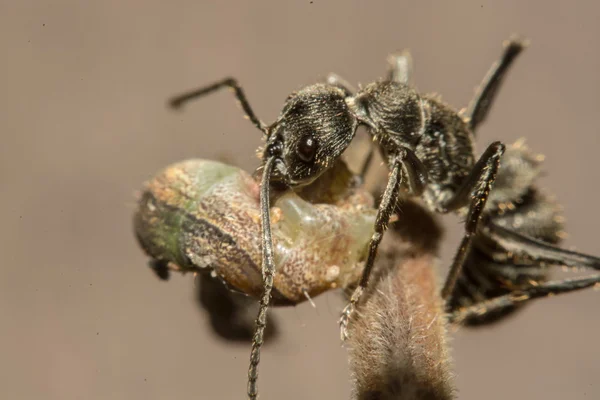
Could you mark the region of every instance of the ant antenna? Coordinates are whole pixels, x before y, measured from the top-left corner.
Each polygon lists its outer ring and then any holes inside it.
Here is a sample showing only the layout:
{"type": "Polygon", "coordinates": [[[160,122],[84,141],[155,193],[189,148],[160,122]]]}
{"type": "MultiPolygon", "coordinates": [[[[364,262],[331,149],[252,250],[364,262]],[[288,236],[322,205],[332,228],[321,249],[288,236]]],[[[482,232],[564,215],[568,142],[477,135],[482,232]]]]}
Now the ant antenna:
{"type": "Polygon", "coordinates": [[[248,383],[247,390],[249,398],[253,400],[257,398],[258,394],[257,379],[258,381],[258,365],[260,361],[260,352],[263,342],[264,333],[267,321],[267,311],[271,296],[271,292],[273,285],[273,277],[275,268],[274,263],[270,218],[270,178],[274,165],[277,160],[276,156],[271,156],[265,161],[260,190],[260,199],[262,230],[262,263],[263,285],[264,291],[259,303],[259,310],[256,322],[255,332],[253,337],[248,374],[248,383]]]}
{"type": "Polygon", "coordinates": [[[229,77],[210,85],[178,95],[169,100],[169,106],[174,109],[180,109],[183,105],[189,101],[212,93],[224,87],[228,87],[232,89],[236,98],[239,102],[247,118],[260,130],[267,135],[267,126],[257,117],[249,103],[243,90],[235,78],[229,77]]]}
{"type": "MultiPolygon", "coordinates": [[[[248,380],[247,393],[250,400],[255,400],[258,396],[257,382],[258,378],[258,367],[260,360],[260,352],[264,339],[264,334],[267,322],[267,312],[273,286],[273,277],[275,269],[270,221],[270,182],[273,169],[279,158],[277,154],[271,154],[265,161],[263,165],[263,172],[260,189],[260,200],[262,231],[262,270],[264,291],[259,303],[259,310],[252,342],[252,347],[248,372],[248,380]]],[[[179,109],[189,101],[212,93],[224,87],[233,88],[233,94],[239,102],[246,116],[259,130],[268,136],[268,127],[257,117],[249,103],[243,90],[235,78],[229,77],[207,86],[181,94],[170,99],[168,103],[171,108],[179,109]]]]}

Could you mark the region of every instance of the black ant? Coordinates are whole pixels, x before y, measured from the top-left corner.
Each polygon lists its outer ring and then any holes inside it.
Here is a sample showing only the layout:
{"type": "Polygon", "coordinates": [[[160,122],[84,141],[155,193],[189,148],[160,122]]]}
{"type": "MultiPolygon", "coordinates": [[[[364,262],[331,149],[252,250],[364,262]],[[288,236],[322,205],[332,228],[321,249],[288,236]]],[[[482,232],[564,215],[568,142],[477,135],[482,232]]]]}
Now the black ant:
{"type": "MultiPolygon", "coordinates": [[[[402,54],[390,57],[391,66],[387,78],[370,84],[354,93],[344,81],[335,75],[330,75],[326,82],[310,85],[290,95],[276,121],[266,126],[254,113],[241,87],[234,78],[228,78],[208,86],[173,98],[170,103],[174,109],[191,100],[225,87],[232,88],[248,119],[266,136],[266,145],[262,157],[261,201],[263,294],[261,298],[252,348],[248,378],[248,397],[257,398],[257,370],[273,282],[274,264],[269,212],[271,184],[283,184],[295,189],[311,183],[335,163],[353,139],[358,126],[363,125],[376,142],[390,170],[389,179],[379,205],[374,233],[369,244],[367,259],[362,277],[340,319],[342,338],[346,338],[348,321],[368,283],[379,244],[397,205],[401,190],[406,190],[410,196],[421,196],[431,210],[441,213],[456,212],[465,217],[465,233],[441,292],[442,299],[447,300],[452,293],[477,231],[483,228],[493,233],[495,240],[501,245],[508,244],[512,251],[528,253],[529,258],[552,264],[600,268],[600,259],[560,249],[497,224],[485,216],[486,203],[493,187],[505,147],[501,142],[491,143],[477,161],[474,152],[474,134],[487,115],[509,67],[524,48],[524,42],[512,39],[506,43],[501,59],[492,66],[467,110],[459,113],[434,96],[421,95],[408,84],[410,76],[410,55],[402,54]]],[[[564,290],[575,290],[581,286],[572,285],[564,290]]]]}

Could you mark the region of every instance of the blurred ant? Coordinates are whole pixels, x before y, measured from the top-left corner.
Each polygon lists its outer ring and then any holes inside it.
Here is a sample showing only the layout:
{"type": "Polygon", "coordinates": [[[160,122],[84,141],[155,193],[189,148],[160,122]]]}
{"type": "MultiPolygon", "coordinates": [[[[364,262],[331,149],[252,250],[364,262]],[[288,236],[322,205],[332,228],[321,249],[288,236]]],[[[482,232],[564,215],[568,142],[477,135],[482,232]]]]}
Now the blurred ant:
{"type": "MultiPolygon", "coordinates": [[[[176,109],[188,101],[208,94],[225,87],[231,88],[248,118],[266,137],[266,145],[262,157],[262,175],[260,193],[262,233],[262,266],[264,286],[253,341],[248,378],[248,397],[257,398],[257,370],[273,282],[274,264],[269,212],[271,184],[283,184],[294,189],[310,184],[337,161],[353,139],[358,126],[363,124],[376,143],[391,172],[378,209],[374,233],[369,243],[368,254],[362,277],[340,319],[342,339],[346,338],[349,319],[367,286],[380,242],[403,189],[410,196],[421,196],[431,210],[440,213],[456,212],[465,218],[465,234],[455,256],[441,293],[442,299],[447,300],[453,292],[458,278],[472,246],[473,240],[479,230],[490,232],[491,239],[514,254],[526,254],[528,258],[555,265],[582,266],[600,269],[600,259],[564,250],[517,232],[509,226],[502,226],[485,216],[486,204],[493,187],[505,147],[501,142],[492,142],[476,162],[474,148],[474,134],[487,115],[509,67],[525,47],[522,41],[509,39],[499,60],[492,66],[468,108],[463,112],[458,112],[434,96],[420,94],[410,86],[411,60],[408,52],[390,57],[390,68],[387,78],[370,84],[353,94],[352,88],[336,75],[330,75],[325,83],[312,84],[288,96],[278,119],[267,126],[254,113],[241,87],[233,77],[173,98],[169,104],[176,109]]],[[[581,285],[567,284],[564,290],[578,290],[581,285]]]]}

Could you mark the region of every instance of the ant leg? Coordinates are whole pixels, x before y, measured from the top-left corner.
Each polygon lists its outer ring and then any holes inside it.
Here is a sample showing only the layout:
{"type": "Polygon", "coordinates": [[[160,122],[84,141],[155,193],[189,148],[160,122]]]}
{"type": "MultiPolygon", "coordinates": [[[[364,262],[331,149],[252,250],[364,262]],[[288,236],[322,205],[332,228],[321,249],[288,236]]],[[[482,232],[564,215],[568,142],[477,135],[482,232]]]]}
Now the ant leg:
{"type": "Polygon", "coordinates": [[[551,281],[517,290],[509,294],[478,303],[468,307],[456,310],[449,315],[449,322],[457,324],[474,317],[480,317],[512,307],[524,302],[537,298],[544,297],[571,292],[595,286],[600,284],[600,275],[588,277],[551,281]]]}
{"type": "Polygon", "coordinates": [[[369,244],[368,256],[360,283],[351,296],[350,303],[345,307],[339,320],[341,340],[345,341],[348,337],[347,327],[351,316],[366,287],[371,270],[373,266],[378,247],[383,235],[388,226],[389,219],[396,206],[398,198],[400,186],[402,179],[402,162],[398,158],[392,165],[389,179],[380,204],[376,218],[375,229],[369,244]]]}
{"type": "Polygon", "coordinates": [[[266,126],[256,115],[252,109],[241,86],[240,86],[235,78],[229,77],[207,86],[191,91],[182,94],[174,97],[169,100],[170,107],[177,109],[181,108],[186,103],[191,100],[210,94],[222,88],[227,87],[233,89],[234,95],[239,102],[247,118],[260,130],[264,133],[266,133],[266,126]]]}
{"type": "Polygon", "coordinates": [[[356,89],[346,80],[340,76],[334,73],[329,73],[326,78],[326,83],[330,85],[336,86],[346,91],[348,95],[352,95],[351,94],[356,92],[356,89]]]}
{"type": "Polygon", "coordinates": [[[402,83],[405,84],[409,84],[412,75],[413,67],[413,62],[411,54],[408,50],[405,50],[400,53],[389,55],[387,60],[389,65],[388,73],[387,77],[389,81],[402,83]]]}
{"type": "Polygon", "coordinates": [[[526,46],[526,42],[514,38],[505,42],[503,52],[499,60],[494,63],[484,78],[477,90],[475,96],[468,106],[466,113],[468,120],[468,125],[474,133],[478,127],[486,118],[497,93],[509,68],[517,57],[526,46]]]}
{"type": "Polygon", "coordinates": [[[406,148],[401,148],[397,156],[390,161],[391,169],[387,185],[381,200],[376,218],[375,227],[375,231],[372,236],[369,244],[368,255],[360,282],[351,297],[350,302],[344,309],[339,321],[341,338],[343,341],[348,337],[347,328],[350,318],[367,286],[377,253],[377,249],[388,226],[390,217],[397,205],[399,194],[399,190],[402,182],[403,170],[406,170],[406,175],[409,187],[413,193],[420,194],[424,190],[427,180],[426,169],[413,152],[406,148]]]}
{"type": "Polygon", "coordinates": [[[469,204],[469,210],[465,226],[465,234],[452,264],[442,291],[442,298],[445,299],[451,294],[471,246],[473,237],[477,231],[489,194],[495,180],[499,166],[501,157],[506,147],[501,142],[493,142],[486,150],[475,165],[462,186],[449,201],[442,205],[439,211],[446,212],[459,209],[469,204]]]}

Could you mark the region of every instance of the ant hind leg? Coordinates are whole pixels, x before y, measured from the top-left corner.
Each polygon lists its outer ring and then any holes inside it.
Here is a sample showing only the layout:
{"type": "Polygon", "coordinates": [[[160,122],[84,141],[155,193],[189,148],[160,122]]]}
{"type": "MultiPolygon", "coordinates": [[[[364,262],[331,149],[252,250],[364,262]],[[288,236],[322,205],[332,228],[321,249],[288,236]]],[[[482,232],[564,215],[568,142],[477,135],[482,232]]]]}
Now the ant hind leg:
{"type": "Polygon", "coordinates": [[[472,244],[472,240],[478,229],[489,194],[495,180],[499,166],[501,157],[504,153],[505,147],[501,142],[493,142],[486,150],[475,165],[462,186],[449,201],[442,205],[439,211],[446,212],[457,210],[465,206],[469,205],[469,210],[465,226],[466,231],[449,272],[446,281],[442,290],[442,298],[446,300],[452,292],[472,244]]]}
{"type": "Polygon", "coordinates": [[[469,105],[466,111],[466,116],[468,120],[468,125],[474,133],[480,124],[485,120],[498,91],[502,84],[504,78],[513,62],[526,46],[527,42],[513,38],[504,43],[504,50],[499,60],[494,63],[484,78],[477,90],[475,96],[469,105]]]}

